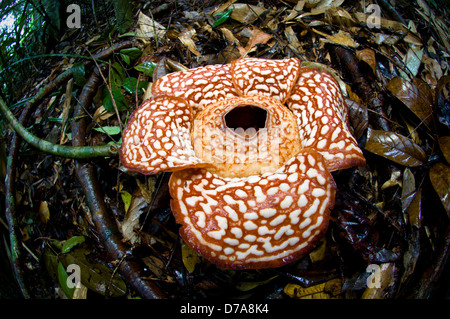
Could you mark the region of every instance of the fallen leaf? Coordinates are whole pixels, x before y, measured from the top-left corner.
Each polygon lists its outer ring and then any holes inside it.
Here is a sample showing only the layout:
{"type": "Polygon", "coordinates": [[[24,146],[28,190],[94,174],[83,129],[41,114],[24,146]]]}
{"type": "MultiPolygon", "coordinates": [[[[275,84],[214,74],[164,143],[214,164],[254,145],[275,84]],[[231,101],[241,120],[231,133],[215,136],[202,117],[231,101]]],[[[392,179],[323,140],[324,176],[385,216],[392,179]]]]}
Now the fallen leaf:
{"type": "Polygon", "coordinates": [[[410,206],[415,194],[416,190],[415,179],[414,175],[409,168],[406,168],[403,174],[402,185],[402,192],[401,197],[402,211],[405,212],[408,208],[410,206]]]}
{"type": "Polygon", "coordinates": [[[183,44],[185,46],[189,49],[188,50],[197,56],[201,57],[201,54],[196,47],[196,46],[192,38],[196,35],[196,32],[194,28],[190,27],[188,27],[180,34],[178,38],[183,44]]]}
{"type": "Polygon", "coordinates": [[[395,186],[402,186],[402,182],[400,181],[401,173],[400,171],[396,170],[394,170],[391,174],[390,179],[384,183],[381,187],[382,190],[395,186]]]}
{"type": "Polygon", "coordinates": [[[136,38],[144,41],[148,41],[148,39],[154,38],[159,39],[163,39],[165,35],[166,31],[165,27],[153,19],[140,12],[138,18],[138,27],[136,31],[136,38]]]}
{"type": "Polygon", "coordinates": [[[47,201],[41,201],[39,208],[39,215],[42,223],[45,224],[47,223],[50,218],[50,212],[49,210],[47,201]]]}
{"type": "Polygon", "coordinates": [[[367,63],[372,69],[375,74],[376,72],[376,63],[375,51],[371,49],[367,48],[365,49],[356,51],[356,55],[358,59],[363,61],[367,63]]]}
{"type": "Polygon", "coordinates": [[[414,196],[410,205],[407,210],[410,225],[419,228],[421,227],[422,215],[421,208],[422,190],[421,188],[416,192],[415,192],[414,196]]]}
{"type": "Polygon", "coordinates": [[[395,96],[400,100],[422,121],[429,125],[432,120],[431,116],[433,112],[432,108],[433,98],[433,94],[430,87],[421,79],[417,78],[410,82],[401,77],[397,76],[392,79],[387,83],[386,88],[395,96]]]}
{"type": "MultiPolygon", "coordinates": [[[[130,200],[128,209],[126,211],[126,215],[123,221],[120,225],[120,229],[125,241],[128,241],[132,244],[139,242],[140,238],[135,230],[139,228],[140,224],[140,217],[148,203],[144,196],[142,196],[140,189],[137,189],[129,200],[130,200]]],[[[121,191],[122,199],[125,191],[121,191]]],[[[127,201],[129,196],[127,194],[127,201]]]]}
{"type": "Polygon", "coordinates": [[[422,59],[424,51],[423,47],[418,47],[414,45],[412,45],[408,50],[403,60],[405,67],[409,70],[410,74],[405,74],[401,69],[400,72],[405,79],[409,79],[411,74],[412,77],[415,77],[418,73],[419,69],[422,63],[422,59]]]}
{"type": "Polygon", "coordinates": [[[227,8],[228,9],[232,9],[231,15],[230,16],[232,19],[237,21],[243,24],[251,24],[255,22],[259,17],[266,9],[263,7],[241,3],[236,3],[227,8]]]}
{"type": "Polygon", "coordinates": [[[450,218],[450,167],[443,163],[436,163],[430,170],[429,175],[431,182],[433,186],[450,218]]]}
{"type": "Polygon", "coordinates": [[[339,7],[344,1],[345,0],[307,0],[307,2],[306,6],[312,8],[311,13],[316,14],[321,14],[333,8],[339,7]]]}
{"type": "Polygon", "coordinates": [[[305,288],[297,284],[287,284],[283,290],[285,294],[292,298],[303,299],[328,299],[337,297],[340,293],[342,288],[343,280],[338,278],[339,279],[333,279],[321,284],[320,284],[305,288]]]}
{"type": "Polygon", "coordinates": [[[423,149],[410,139],[395,132],[378,130],[368,129],[368,139],[365,148],[365,150],[386,158],[394,162],[405,166],[412,167],[420,166],[427,160],[427,156],[423,149]]]}
{"type": "Polygon", "coordinates": [[[296,51],[300,53],[303,53],[304,51],[301,44],[298,39],[294,31],[291,26],[287,26],[289,27],[286,27],[284,32],[289,45],[296,51]]]}
{"type": "Polygon", "coordinates": [[[341,45],[346,47],[355,48],[359,46],[359,45],[353,38],[350,34],[350,33],[340,30],[337,34],[333,35],[329,35],[317,30],[313,28],[312,29],[313,31],[325,37],[325,39],[321,39],[322,42],[336,44],[341,45]]]}
{"type": "Polygon", "coordinates": [[[192,250],[183,240],[182,243],[182,247],[181,245],[182,251],[182,258],[184,266],[185,266],[189,273],[192,273],[195,269],[195,267],[201,260],[197,253],[192,250]]]}
{"type": "MultiPolygon", "coordinates": [[[[350,125],[352,129],[352,134],[357,141],[363,136],[368,126],[368,110],[366,105],[362,105],[354,100],[349,98],[345,98],[345,102],[348,108],[348,116],[350,121],[350,125]]],[[[349,93],[350,96],[350,90],[349,93]]]]}
{"type": "Polygon", "coordinates": [[[438,141],[441,151],[443,154],[448,164],[449,162],[450,164],[450,136],[442,136],[444,137],[440,137],[438,141]]]}

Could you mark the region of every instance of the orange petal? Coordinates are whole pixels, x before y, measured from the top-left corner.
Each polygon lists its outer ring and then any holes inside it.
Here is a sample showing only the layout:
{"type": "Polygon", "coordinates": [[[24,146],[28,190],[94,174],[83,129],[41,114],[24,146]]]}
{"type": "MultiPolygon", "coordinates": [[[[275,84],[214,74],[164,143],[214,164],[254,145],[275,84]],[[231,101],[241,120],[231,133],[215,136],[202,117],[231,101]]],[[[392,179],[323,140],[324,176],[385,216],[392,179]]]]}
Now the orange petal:
{"type": "Polygon", "coordinates": [[[343,99],[341,91],[338,84],[330,73],[313,68],[306,67],[302,67],[299,79],[291,94],[287,102],[288,107],[292,110],[297,119],[303,148],[314,149],[321,153],[324,157],[328,169],[331,171],[348,168],[352,166],[365,164],[365,159],[355,140],[348,129],[347,122],[347,108],[343,99]]]}
{"type": "Polygon", "coordinates": [[[274,98],[284,104],[298,78],[300,67],[300,61],[295,58],[279,60],[252,58],[243,58],[231,62],[233,81],[238,92],[242,95],[261,95],[274,98]]]}
{"type": "Polygon", "coordinates": [[[170,193],[173,199],[171,205],[177,223],[181,224],[180,234],[190,247],[207,259],[223,268],[242,269],[279,267],[302,257],[311,250],[327,229],[330,211],[334,204],[335,188],[334,180],[326,168],[322,156],[313,150],[304,150],[275,172],[239,178],[223,178],[204,169],[196,169],[179,171],[172,174],[169,184],[170,193]]]}
{"type": "Polygon", "coordinates": [[[120,162],[128,169],[138,171],[144,174],[155,174],[162,171],[173,171],[185,168],[198,167],[202,165],[202,161],[196,157],[191,143],[190,136],[192,117],[192,111],[190,105],[183,99],[171,96],[161,95],[144,102],[139,108],[135,110],[129,119],[127,125],[122,134],[123,142],[119,152],[120,162]]]}
{"type": "Polygon", "coordinates": [[[210,65],[184,71],[170,73],[158,79],[152,86],[152,92],[153,96],[164,94],[184,98],[191,106],[195,115],[207,105],[215,103],[225,98],[235,97],[239,95],[233,87],[230,64],[224,65],[210,65]]]}

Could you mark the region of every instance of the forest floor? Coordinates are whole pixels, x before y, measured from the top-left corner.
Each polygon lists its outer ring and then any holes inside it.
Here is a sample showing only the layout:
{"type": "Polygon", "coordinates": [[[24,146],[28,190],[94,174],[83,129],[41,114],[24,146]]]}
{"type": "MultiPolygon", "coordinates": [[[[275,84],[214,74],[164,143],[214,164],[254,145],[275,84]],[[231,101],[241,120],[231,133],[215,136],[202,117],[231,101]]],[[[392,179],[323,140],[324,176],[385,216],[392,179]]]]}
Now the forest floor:
{"type": "Polygon", "coordinates": [[[51,53],[74,54],[86,57],[53,57],[41,63],[39,74],[33,74],[25,85],[22,99],[35,98],[12,110],[28,130],[40,138],[61,145],[103,145],[120,142],[121,132],[131,112],[149,95],[145,90],[157,78],[170,72],[212,64],[223,64],[244,56],[276,59],[296,57],[306,64],[332,71],[340,81],[349,109],[351,127],[366,159],[366,165],[332,173],[337,185],[336,201],[327,233],[313,251],[301,259],[277,269],[243,270],[223,270],[195,254],[178,236],[178,227],[170,209],[167,182],[169,174],[146,176],[125,171],[116,155],[91,159],[75,159],[46,154],[23,142],[14,144],[12,128],[7,135],[8,168],[0,190],[3,196],[1,223],[3,238],[1,272],[11,274],[2,278],[1,296],[14,299],[23,295],[33,298],[146,298],[209,299],[238,298],[294,299],[301,298],[449,298],[450,277],[448,258],[450,250],[449,218],[450,214],[450,34],[447,8],[432,1],[396,1],[394,6],[387,1],[311,1],[284,1],[152,1],[135,8],[134,25],[127,35],[107,34],[105,25],[93,25],[70,31],[51,53]],[[81,274],[81,287],[75,289],[66,282],[72,273],[67,267],[77,263],[81,274]],[[381,286],[367,286],[374,273],[381,286]]]}

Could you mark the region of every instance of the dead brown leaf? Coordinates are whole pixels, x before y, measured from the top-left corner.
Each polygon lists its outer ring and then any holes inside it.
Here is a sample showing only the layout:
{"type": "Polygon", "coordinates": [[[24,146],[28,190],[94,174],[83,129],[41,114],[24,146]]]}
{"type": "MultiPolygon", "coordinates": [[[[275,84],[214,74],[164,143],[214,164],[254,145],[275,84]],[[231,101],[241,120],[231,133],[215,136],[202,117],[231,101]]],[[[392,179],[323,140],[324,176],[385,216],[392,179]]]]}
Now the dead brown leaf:
{"type": "Polygon", "coordinates": [[[437,163],[430,169],[429,176],[433,186],[440,199],[450,218],[450,167],[443,163],[437,163]]]}
{"type": "Polygon", "coordinates": [[[429,86],[423,80],[416,78],[411,82],[408,81],[401,77],[395,77],[385,86],[389,91],[400,100],[422,121],[428,125],[431,124],[432,119],[431,117],[432,113],[433,93],[429,86]]]}
{"type": "Polygon", "coordinates": [[[368,139],[365,148],[368,151],[386,158],[396,163],[410,167],[414,167],[422,165],[427,160],[427,156],[423,149],[410,139],[406,137],[396,133],[388,131],[368,129],[368,139]]]}

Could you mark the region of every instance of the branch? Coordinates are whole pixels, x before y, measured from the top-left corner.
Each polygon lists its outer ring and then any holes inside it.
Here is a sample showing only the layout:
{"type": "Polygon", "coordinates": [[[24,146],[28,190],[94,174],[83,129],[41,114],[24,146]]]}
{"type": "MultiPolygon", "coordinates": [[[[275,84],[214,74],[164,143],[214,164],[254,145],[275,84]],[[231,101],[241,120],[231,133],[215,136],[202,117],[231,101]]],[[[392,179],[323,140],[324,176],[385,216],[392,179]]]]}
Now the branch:
{"type": "Polygon", "coordinates": [[[88,158],[101,157],[116,156],[120,145],[115,143],[114,144],[97,146],[76,146],[78,147],[55,144],[39,138],[32,134],[16,119],[14,115],[9,109],[1,97],[0,98],[0,112],[6,121],[14,130],[18,134],[28,143],[34,147],[46,153],[58,156],[70,158],[88,158]]]}
{"type": "MultiPolygon", "coordinates": [[[[132,258],[129,247],[123,242],[123,238],[118,230],[117,225],[106,205],[99,180],[96,176],[96,169],[90,162],[75,161],[76,173],[79,181],[82,186],[97,231],[112,261],[121,261],[118,266],[120,272],[134,288],[138,292],[141,297],[149,299],[162,299],[167,297],[154,282],[146,280],[142,277],[143,269],[142,265],[132,258]]],[[[85,118],[80,116],[84,113],[85,106],[90,105],[100,83],[100,72],[97,68],[93,73],[84,87],[80,95],[79,100],[74,110],[74,116],[81,119],[72,123],[72,144],[75,147],[82,147],[85,143],[85,133],[86,123],[85,118]]]]}

